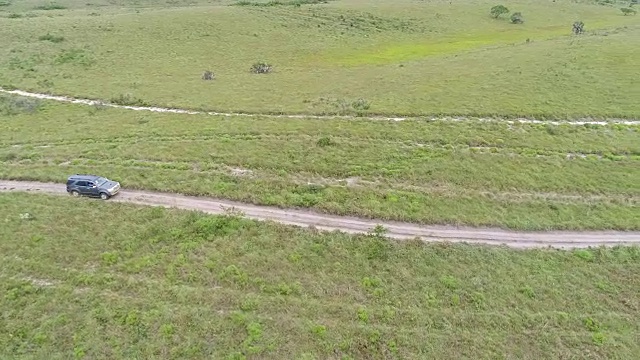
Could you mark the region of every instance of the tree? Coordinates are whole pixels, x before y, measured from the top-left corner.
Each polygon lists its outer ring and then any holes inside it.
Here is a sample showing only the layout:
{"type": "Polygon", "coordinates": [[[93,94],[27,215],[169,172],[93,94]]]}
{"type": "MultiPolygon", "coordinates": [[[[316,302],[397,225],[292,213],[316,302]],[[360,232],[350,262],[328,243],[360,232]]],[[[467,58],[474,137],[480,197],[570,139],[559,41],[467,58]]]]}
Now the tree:
{"type": "Polygon", "coordinates": [[[493,18],[497,18],[501,15],[509,13],[509,9],[502,5],[496,5],[491,8],[490,13],[493,18]]]}
{"type": "Polygon", "coordinates": [[[632,14],[634,15],[636,14],[636,10],[631,8],[622,8],[620,9],[625,16],[628,15],[632,14]]]}
{"type": "Polygon", "coordinates": [[[515,12],[511,15],[510,19],[513,24],[522,24],[524,21],[522,14],[519,12],[515,12]]]}
{"type": "Polygon", "coordinates": [[[581,21],[577,21],[573,23],[573,25],[572,30],[574,34],[578,35],[583,33],[584,31],[584,23],[581,21]]]}

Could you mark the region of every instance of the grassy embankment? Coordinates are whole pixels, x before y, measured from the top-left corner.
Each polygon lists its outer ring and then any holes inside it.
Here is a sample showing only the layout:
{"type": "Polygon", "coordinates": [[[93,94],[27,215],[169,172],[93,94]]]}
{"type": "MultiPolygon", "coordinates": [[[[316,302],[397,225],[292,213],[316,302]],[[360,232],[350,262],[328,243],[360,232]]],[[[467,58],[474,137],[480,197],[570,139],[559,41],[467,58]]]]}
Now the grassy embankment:
{"type": "Polygon", "coordinates": [[[338,233],[322,234],[278,225],[157,208],[139,208],[122,204],[30,194],[0,194],[0,314],[0,357],[61,359],[142,357],[242,359],[247,358],[351,359],[374,358],[409,359],[436,358],[633,358],[640,350],[638,341],[640,306],[638,301],[640,253],[637,248],[596,249],[567,252],[544,250],[518,251],[497,247],[430,245],[411,242],[394,243],[374,236],[352,237],[338,233]]]}
{"type": "Polygon", "coordinates": [[[640,17],[624,16],[617,7],[561,0],[554,2],[512,1],[507,4],[511,11],[523,12],[525,24],[511,24],[506,18],[494,19],[488,15],[493,2],[438,2],[395,1],[386,3],[344,0],[321,5],[287,6],[225,6],[221,5],[160,8],[143,1],[136,6],[91,6],[75,1],[59,2],[66,10],[34,10],[40,4],[16,2],[3,8],[5,14],[19,14],[21,18],[0,17],[0,27],[7,30],[0,39],[0,85],[129,103],[256,112],[420,114],[450,114],[543,117],[614,117],[637,118],[640,111],[636,61],[640,54],[640,17]],[[249,74],[251,64],[263,60],[275,66],[272,75],[249,74]],[[575,20],[585,21],[587,34],[572,36],[571,27],[575,20]],[[213,70],[216,81],[200,80],[204,70],[213,70]]]}

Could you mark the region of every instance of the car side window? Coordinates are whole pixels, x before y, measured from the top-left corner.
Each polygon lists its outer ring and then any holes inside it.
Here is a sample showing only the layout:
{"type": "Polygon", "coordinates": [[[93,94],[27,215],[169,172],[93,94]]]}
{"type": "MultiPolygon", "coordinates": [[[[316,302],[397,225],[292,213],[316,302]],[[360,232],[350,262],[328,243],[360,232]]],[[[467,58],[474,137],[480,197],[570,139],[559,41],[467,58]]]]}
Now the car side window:
{"type": "Polygon", "coordinates": [[[87,182],[85,181],[79,181],[75,184],[78,186],[87,186],[87,182]]]}
{"type": "Polygon", "coordinates": [[[94,183],[90,182],[88,182],[87,185],[89,187],[93,187],[94,185],[94,183]]]}

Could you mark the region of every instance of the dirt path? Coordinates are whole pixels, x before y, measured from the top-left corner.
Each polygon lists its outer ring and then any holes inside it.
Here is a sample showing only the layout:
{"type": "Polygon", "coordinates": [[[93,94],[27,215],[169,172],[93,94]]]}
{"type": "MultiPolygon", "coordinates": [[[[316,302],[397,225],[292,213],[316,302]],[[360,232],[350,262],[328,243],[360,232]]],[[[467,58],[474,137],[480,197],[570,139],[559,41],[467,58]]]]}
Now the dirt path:
{"type": "MultiPolygon", "coordinates": [[[[248,218],[304,227],[313,226],[319,230],[332,231],[336,230],[348,233],[367,233],[379,224],[387,228],[387,237],[403,240],[419,238],[424,241],[440,241],[461,242],[508,246],[518,248],[552,247],[557,248],[583,248],[593,246],[640,245],[640,232],[566,232],[562,231],[546,232],[520,232],[489,228],[478,228],[435,226],[424,226],[407,223],[367,220],[350,217],[343,217],[321,214],[305,210],[288,209],[251,205],[202,197],[195,197],[166,193],[125,190],[108,201],[113,202],[124,202],[142,205],[202,211],[213,214],[221,214],[231,208],[241,212],[248,218]]],[[[0,192],[15,191],[26,191],[68,196],[64,184],[45,183],[21,181],[8,181],[0,180],[0,192]]]]}
{"type": "Polygon", "coordinates": [[[4,93],[26,97],[62,102],[85,105],[99,105],[113,108],[126,109],[136,111],[145,111],[165,113],[187,114],[190,115],[203,114],[215,116],[223,116],[264,117],[294,119],[318,119],[322,120],[337,119],[357,119],[391,121],[401,121],[415,119],[425,119],[433,121],[442,121],[457,122],[473,120],[483,122],[524,123],[559,125],[607,125],[611,124],[640,125],[640,121],[636,120],[620,119],[610,119],[606,121],[597,121],[586,119],[575,121],[547,121],[521,118],[515,119],[483,118],[447,117],[422,117],[418,118],[406,117],[363,116],[359,117],[351,116],[324,116],[297,114],[287,114],[279,115],[269,114],[247,113],[205,112],[182,109],[155,107],[133,106],[118,105],[97,100],[86,99],[35,93],[19,90],[8,90],[0,87],[0,93],[4,93]]]}

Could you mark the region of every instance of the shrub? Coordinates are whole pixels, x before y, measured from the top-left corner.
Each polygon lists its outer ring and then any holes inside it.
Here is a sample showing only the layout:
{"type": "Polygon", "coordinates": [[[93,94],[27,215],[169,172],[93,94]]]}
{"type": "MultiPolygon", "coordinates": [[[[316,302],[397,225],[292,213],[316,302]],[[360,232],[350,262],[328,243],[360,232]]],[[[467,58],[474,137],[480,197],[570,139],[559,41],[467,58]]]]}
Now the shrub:
{"type": "Polygon", "coordinates": [[[522,12],[515,12],[511,15],[510,19],[513,24],[522,24],[524,21],[523,17],[521,13],[522,12]]]}
{"type": "Polygon", "coordinates": [[[38,111],[41,105],[41,101],[37,99],[33,99],[24,97],[0,97],[0,114],[5,115],[16,115],[22,113],[32,113],[38,111]]]}
{"type": "Polygon", "coordinates": [[[73,64],[88,67],[92,66],[95,62],[95,60],[86,50],[78,48],[74,48],[63,50],[54,60],[54,64],[58,65],[69,64],[73,64]]]}
{"type": "Polygon", "coordinates": [[[496,5],[491,8],[490,13],[493,18],[497,18],[501,15],[509,13],[509,9],[502,5],[496,5]]]}
{"type": "Polygon", "coordinates": [[[9,6],[13,3],[9,0],[0,0],[0,7],[4,7],[9,6]]]}
{"type": "Polygon", "coordinates": [[[318,337],[324,339],[326,336],[327,329],[326,326],[322,325],[315,325],[311,327],[311,332],[318,337]]]}
{"type": "Polygon", "coordinates": [[[251,67],[250,71],[253,73],[259,74],[263,74],[270,73],[272,69],[272,65],[269,64],[265,62],[255,62],[251,67]]]}
{"type": "Polygon", "coordinates": [[[370,104],[367,100],[360,98],[359,100],[353,101],[351,105],[354,110],[361,111],[367,110],[370,108],[370,104]]]}
{"type": "Polygon", "coordinates": [[[22,14],[16,13],[12,13],[8,15],[7,18],[13,19],[22,18],[23,16],[22,14]]]}
{"type": "Polygon", "coordinates": [[[66,9],[66,7],[58,4],[52,3],[48,3],[50,4],[41,5],[34,8],[36,10],[59,10],[66,9]]]}
{"type": "Polygon", "coordinates": [[[113,104],[124,106],[148,106],[150,105],[143,100],[135,97],[134,97],[129,94],[121,94],[118,96],[113,98],[109,101],[113,104]]]}
{"type": "Polygon", "coordinates": [[[584,23],[581,21],[576,21],[575,23],[574,21],[572,28],[572,32],[577,35],[582,34],[584,31],[584,23]]]}
{"type": "Polygon", "coordinates": [[[331,139],[331,138],[327,136],[324,136],[319,139],[318,138],[317,144],[319,147],[323,147],[335,145],[335,144],[331,139]]]}
{"type": "Polygon", "coordinates": [[[60,36],[55,36],[48,33],[45,35],[43,35],[38,38],[41,41],[49,41],[55,43],[59,43],[63,41],[64,41],[64,37],[60,36]]]}
{"type": "Polygon", "coordinates": [[[208,70],[203,73],[202,78],[204,80],[213,80],[214,78],[214,73],[211,71],[208,70]]]}
{"type": "Polygon", "coordinates": [[[636,14],[636,10],[631,8],[622,8],[620,9],[624,16],[625,16],[633,14],[634,15],[636,14]]]}

